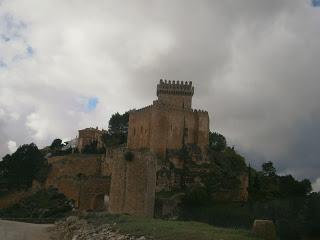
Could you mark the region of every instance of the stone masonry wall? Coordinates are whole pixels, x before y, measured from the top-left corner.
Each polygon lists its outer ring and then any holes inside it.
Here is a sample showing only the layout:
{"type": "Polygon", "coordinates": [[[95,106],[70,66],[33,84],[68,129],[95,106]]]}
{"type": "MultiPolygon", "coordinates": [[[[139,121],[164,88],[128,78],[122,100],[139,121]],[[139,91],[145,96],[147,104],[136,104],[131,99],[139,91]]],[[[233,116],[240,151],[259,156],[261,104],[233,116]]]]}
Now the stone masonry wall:
{"type": "Polygon", "coordinates": [[[132,161],[126,160],[124,156],[127,149],[115,149],[112,158],[112,174],[110,190],[110,200],[109,211],[112,213],[126,213],[139,216],[146,216],[153,217],[154,211],[156,176],[156,158],[152,153],[144,151],[132,151],[134,157],[132,161]]]}
{"type": "Polygon", "coordinates": [[[103,147],[103,143],[101,138],[104,131],[103,129],[101,130],[100,130],[97,128],[87,128],[85,129],[79,130],[78,144],[77,147],[80,153],[81,152],[82,152],[84,148],[88,145],[89,145],[94,141],[98,142],[97,143],[97,148],[99,149],[103,147]]]}
{"type": "Polygon", "coordinates": [[[101,168],[104,166],[104,156],[96,154],[70,154],[72,155],[61,156],[49,158],[48,161],[51,166],[51,170],[45,183],[45,187],[53,186],[55,187],[69,198],[74,200],[76,206],[83,210],[102,210],[102,203],[104,196],[109,194],[110,186],[110,176],[105,175],[101,168]]]}
{"type": "Polygon", "coordinates": [[[155,105],[139,110],[130,113],[129,121],[128,144],[128,148],[133,150],[140,149],[147,149],[161,156],[165,155],[167,149],[180,149],[183,145],[183,143],[188,144],[195,144],[203,149],[208,146],[209,138],[208,140],[209,132],[209,117],[207,112],[179,109],[157,104],[155,102],[155,105]]]}

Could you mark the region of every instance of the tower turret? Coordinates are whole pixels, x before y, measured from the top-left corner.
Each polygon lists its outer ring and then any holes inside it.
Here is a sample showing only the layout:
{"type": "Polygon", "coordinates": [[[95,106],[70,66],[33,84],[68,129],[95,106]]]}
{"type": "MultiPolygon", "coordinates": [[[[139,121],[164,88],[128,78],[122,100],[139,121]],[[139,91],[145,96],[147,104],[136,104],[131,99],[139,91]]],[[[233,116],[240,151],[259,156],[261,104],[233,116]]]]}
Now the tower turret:
{"type": "Polygon", "coordinates": [[[189,109],[191,109],[192,105],[192,99],[194,92],[194,88],[191,81],[187,82],[171,80],[166,80],[160,79],[160,81],[158,85],[157,86],[157,91],[158,101],[163,104],[168,105],[174,106],[178,108],[189,109]]]}

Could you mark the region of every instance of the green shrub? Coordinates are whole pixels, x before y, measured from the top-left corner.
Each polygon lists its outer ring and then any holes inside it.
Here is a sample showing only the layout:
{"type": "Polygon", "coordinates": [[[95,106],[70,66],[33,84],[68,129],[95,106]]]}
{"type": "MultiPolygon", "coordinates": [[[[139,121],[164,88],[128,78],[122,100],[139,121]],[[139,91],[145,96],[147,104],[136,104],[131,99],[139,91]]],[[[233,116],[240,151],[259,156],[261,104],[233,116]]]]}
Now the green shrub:
{"type": "Polygon", "coordinates": [[[0,210],[0,217],[5,218],[57,218],[62,217],[69,213],[73,207],[73,202],[66,198],[64,194],[60,193],[54,188],[50,188],[47,190],[41,190],[17,204],[5,209],[0,210]]]}

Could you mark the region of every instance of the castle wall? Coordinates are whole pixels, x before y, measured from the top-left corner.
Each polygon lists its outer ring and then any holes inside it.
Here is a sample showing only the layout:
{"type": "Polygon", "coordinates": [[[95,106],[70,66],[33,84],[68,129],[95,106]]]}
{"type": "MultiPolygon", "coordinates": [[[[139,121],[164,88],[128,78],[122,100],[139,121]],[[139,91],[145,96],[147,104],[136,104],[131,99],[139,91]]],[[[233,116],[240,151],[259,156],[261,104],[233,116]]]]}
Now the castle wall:
{"type": "Polygon", "coordinates": [[[188,96],[187,94],[186,96],[167,94],[159,94],[159,102],[163,104],[172,106],[177,108],[186,109],[191,109],[192,105],[192,96],[188,96]]]}
{"type": "Polygon", "coordinates": [[[48,163],[51,164],[51,171],[48,177],[48,181],[50,181],[51,177],[72,176],[76,176],[80,173],[88,176],[95,175],[99,175],[101,171],[101,164],[103,161],[104,156],[101,154],[69,154],[71,155],[59,156],[55,156],[48,159],[48,163]]]}
{"type": "Polygon", "coordinates": [[[148,108],[143,109],[130,113],[129,118],[128,142],[128,147],[131,149],[145,149],[150,147],[151,125],[152,108],[148,106],[148,108]]]}
{"type": "MultiPolygon", "coordinates": [[[[163,156],[165,155],[167,146],[167,142],[168,134],[170,126],[168,119],[168,117],[165,112],[158,108],[154,108],[153,112],[152,113],[151,125],[152,133],[151,131],[150,146],[150,150],[158,155],[163,156]]],[[[180,135],[175,134],[176,139],[177,137],[177,143],[179,140],[180,135]]],[[[176,134],[178,131],[175,131],[176,134]]]]}
{"type": "Polygon", "coordinates": [[[170,81],[161,79],[157,87],[157,92],[158,100],[153,101],[153,105],[137,110],[130,112],[129,119],[128,142],[128,148],[132,150],[147,149],[161,157],[165,157],[167,149],[181,149],[184,144],[193,144],[198,145],[201,149],[205,149],[209,142],[209,117],[207,112],[192,110],[192,97],[194,93],[194,88],[192,82],[170,81]]]}
{"type": "Polygon", "coordinates": [[[141,151],[131,151],[134,155],[134,159],[131,161],[126,160],[124,156],[126,149],[118,149],[114,151],[112,159],[112,174],[110,190],[110,200],[109,211],[112,213],[126,213],[139,216],[146,216],[153,217],[154,211],[156,176],[156,157],[149,152],[141,151]]]}
{"type": "Polygon", "coordinates": [[[174,81],[170,81],[160,79],[160,83],[157,86],[157,94],[159,102],[164,105],[173,106],[177,108],[186,109],[191,110],[192,104],[192,97],[194,93],[194,87],[192,86],[192,82],[174,81]]]}
{"type": "Polygon", "coordinates": [[[53,157],[48,159],[48,161],[51,166],[51,170],[47,178],[45,185],[46,189],[51,186],[55,187],[67,197],[75,201],[75,206],[82,210],[101,210],[101,204],[97,205],[97,199],[109,194],[110,186],[110,176],[106,175],[107,171],[101,171],[106,167],[104,163],[104,156],[96,154],[72,154],[70,155],[53,157]],[[96,209],[96,207],[100,208],[96,209]]]}
{"type": "Polygon", "coordinates": [[[196,143],[202,148],[209,145],[209,116],[207,112],[197,112],[197,118],[198,122],[197,131],[197,139],[196,143]]]}
{"type": "Polygon", "coordinates": [[[130,113],[129,121],[128,148],[133,150],[138,149],[147,149],[161,156],[165,155],[167,149],[181,149],[184,144],[196,144],[203,148],[208,145],[209,139],[209,117],[207,112],[196,111],[172,108],[170,107],[158,105],[153,105],[150,107],[130,113]]]}
{"type": "Polygon", "coordinates": [[[74,200],[76,207],[81,210],[103,210],[101,209],[95,209],[95,200],[98,196],[102,196],[109,195],[110,182],[110,178],[104,177],[99,177],[91,176],[80,179],[76,177],[68,176],[62,176],[64,177],[55,178],[54,182],[48,185],[58,188],[59,192],[61,192],[68,198],[74,200]]]}

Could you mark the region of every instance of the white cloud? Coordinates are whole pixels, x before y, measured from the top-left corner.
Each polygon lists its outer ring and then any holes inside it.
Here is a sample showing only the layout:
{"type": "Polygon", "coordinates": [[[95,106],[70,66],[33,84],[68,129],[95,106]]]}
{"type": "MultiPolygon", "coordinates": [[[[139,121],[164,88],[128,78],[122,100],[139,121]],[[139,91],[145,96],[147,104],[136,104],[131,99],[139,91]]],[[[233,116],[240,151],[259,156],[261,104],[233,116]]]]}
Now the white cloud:
{"type": "Polygon", "coordinates": [[[4,110],[0,108],[0,119],[3,119],[5,115],[5,111],[4,110]]]}
{"type": "Polygon", "coordinates": [[[17,149],[17,145],[15,141],[9,140],[11,141],[8,141],[7,145],[10,153],[14,153],[17,149]]]}
{"type": "Polygon", "coordinates": [[[318,178],[312,185],[313,191],[316,192],[320,192],[320,178],[318,178]]]}
{"type": "Polygon", "coordinates": [[[50,144],[54,138],[76,137],[78,129],[91,126],[106,127],[108,119],[112,113],[150,104],[155,97],[155,89],[158,78],[164,78],[188,81],[193,80],[196,86],[194,101],[196,108],[204,108],[210,112],[212,130],[221,132],[254,162],[260,160],[252,157],[254,153],[264,159],[275,161],[280,171],[298,173],[302,178],[310,173],[313,179],[319,177],[320,166],[317,157],[317,147],[311,144],[316,141],[320,127],[319,91],[320,33],[319,27],[320,11],[300,0],[240,1],[227,0],[223,1],[151,1],[143,0],[132,3],[110,0],[106,1],[22,0],[1,0],[0,16],[11,16],[11,25],[0,24],[0,155],[6,154],[8,140],[13,139],[20,143],[34,142],[40,147],[50,144]],[[94,111],[86,112],[84,108],[90,97],[98,97],[99,103],[94,111]],[[34,50],[32,56],[26,54],[29,46],[34,50]],[[3,35],[12,37],[10,41],[3,39],[3,35]],[[9,64],[5,68],[1,64],[1,60],[9,64]],[[23,56],[14,61],[15,56],[23,56]]]}
{"type": "Polygon", "coordinates": [[[10,115],[11,119],[16,121],[20,118],[20,114],[16,112],[11,112],[10,115]]]}
{"type": "Polygon", "coordinates": [[[33,132],[33,135],[36,140],[40,141],[45,139],[49,133],[48,131],[49,129],[49,121],[45,117],[41,118],[41,116],[37,113],[31,113],[31,114],[27,116],[26,126],[33,132]]]}

